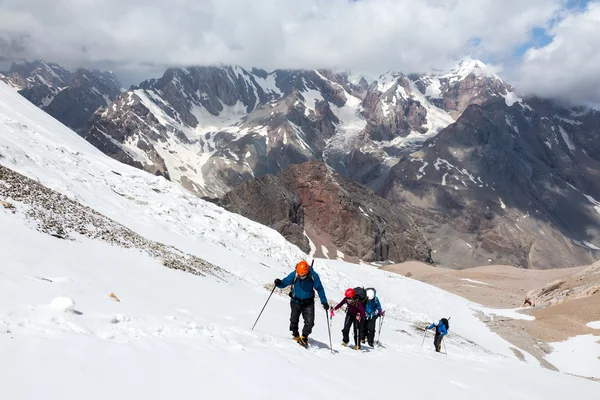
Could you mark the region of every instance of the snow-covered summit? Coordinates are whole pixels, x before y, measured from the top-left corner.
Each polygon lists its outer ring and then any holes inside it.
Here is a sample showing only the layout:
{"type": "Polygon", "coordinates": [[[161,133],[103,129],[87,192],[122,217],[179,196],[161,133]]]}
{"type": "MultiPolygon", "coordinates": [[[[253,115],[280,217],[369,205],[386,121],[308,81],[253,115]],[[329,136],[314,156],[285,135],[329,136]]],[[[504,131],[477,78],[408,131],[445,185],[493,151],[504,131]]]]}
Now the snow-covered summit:
{"type": "Polygon", "coordinates": [[[462,80],[471,74],[477,77],[485,77],[502,80],[494,71],[492,68],[480,60],[468,58],[459,62],[458,64],[447,73],[440,76],[442,78],[447,78],[451,80],[462,80]]]}

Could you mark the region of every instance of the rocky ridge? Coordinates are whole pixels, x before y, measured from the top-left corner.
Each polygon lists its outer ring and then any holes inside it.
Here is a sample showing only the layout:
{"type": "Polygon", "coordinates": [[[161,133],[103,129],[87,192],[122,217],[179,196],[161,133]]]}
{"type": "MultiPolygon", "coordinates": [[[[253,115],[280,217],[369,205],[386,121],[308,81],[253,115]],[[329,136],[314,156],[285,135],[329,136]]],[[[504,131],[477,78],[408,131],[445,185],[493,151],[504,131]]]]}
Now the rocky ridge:
{"type": "Polygon", "coordinates": [[[101,240],[118,247],[139,249],[151,257],[159,259],[164,266],[201,276],[211,275],[221,279],[227,279],[229,274],[220,268],[195,256],[183,252],[174,247],[151,241],[89,208],[78,203],[59,193],[49,189],[30,179],[3,166],[0,166],[0,204],[6,209],[14,213],[23,213],[26,219],[36,226],[37,230],[63,240],[76,240],[81,236],[97,240],[101,240]]]}

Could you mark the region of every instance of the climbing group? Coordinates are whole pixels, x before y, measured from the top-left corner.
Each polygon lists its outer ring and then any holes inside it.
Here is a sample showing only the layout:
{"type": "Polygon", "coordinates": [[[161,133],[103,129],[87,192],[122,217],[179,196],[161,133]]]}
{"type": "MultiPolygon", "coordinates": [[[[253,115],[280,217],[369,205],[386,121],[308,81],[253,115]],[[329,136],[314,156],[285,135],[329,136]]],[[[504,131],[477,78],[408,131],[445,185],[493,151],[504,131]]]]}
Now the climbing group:
{"type": "MultiPolygon", "coordinates": [[[[303,260],[296,265],[295,270],[283,279],[276,278],[274,282],[275,287],[282,289],[291,286],[289,294],[291,311],[289,328],[295,341],[304,346],[308,345],[308,338],[312,331],[315,319],[314,294],[315,289],[322,305],[326,311],[330,308],[319,276],[307,262],[303,260]],[[301,314],[305,322],[300,335],[299,322],[301,314]]],[[[347,346],[349,342],[349,332],[353,327],[355,348],[359,350],[366,341],[373,348],[376,326],[376,321],[378,317],[385,315],[374,288],[365,289],[360,287],[346,289],[345,295],[341,302],[331,310],[330,317],[335,316],[334,312],[346,304],[346,316],[342,333],[342,345],[347,346]]]]}
{"type": "Polygon", "coordinates": [[[342,346],[348,346],[349,340],[349,331],[352,326],[354,335],[354,349],[359,350],[366,340],[370,346],[374,348],[374,341],[376,325],[376,321],[378,317],[382,317],[386,314],[382,309],[374,288],[365,289],[361,287],[347,289],[341,302],[331,309],[330,315],[332,318],[336,315],[334,311],[346,304],[346,315],[342,332],[342,346]]]}
{"type": "MultiPolygon", "coordinates": [[[[369,346],[374,347],[378,318],[380,331],[385,314],[375,289],[371,287],[367,288],[361,287],[349,288],[345,291],[343,299],[334,307],[330,308],[320,277],[306,261],[302,260],[296,264],[295,270],[282,279],[277,278],[274,282],[276,288],[282,289],[291,286],[289,294],[291,311],[289,328],[295,341],[304,347],[308,347],[308,339],[315,324],[315,290],[318,295],[323,308],[330,311],[328,318],[328,325],[335,315],[335,311],[344,306],[346,314],[342,331],[342,345],[347,347],[350,341],[350,329],[353,329],[354,349],[361,349],[361,344],[368,343],[369,346]],[[299,326],[300,316],[303,316],[304,324],[301,331],[299,326]]],[[[443,318],[438,324],[431,324],[426,329],[436,328],[434,343],[436,351],[440,351],[442,339],[448,332],[449,326],[447,318],[443,318]]]]}

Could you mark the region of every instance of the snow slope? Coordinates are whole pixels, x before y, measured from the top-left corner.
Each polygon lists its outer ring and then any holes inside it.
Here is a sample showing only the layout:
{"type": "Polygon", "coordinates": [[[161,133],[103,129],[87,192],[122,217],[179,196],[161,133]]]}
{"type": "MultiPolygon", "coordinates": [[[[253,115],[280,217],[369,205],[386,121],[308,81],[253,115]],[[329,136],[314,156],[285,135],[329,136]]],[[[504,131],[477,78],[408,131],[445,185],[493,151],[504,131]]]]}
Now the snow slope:
{"type": "Polygon", "coordinates": [[[478,310],[489,313],[488,309],[428,285],[369,266],[349,264],[339,261],[317,260],[314,267],[321,276],[330,302],[339,302],[346,286],[375,286],[386,311],[381,337],[382,346],[358,352],[339,346],[343,314],[335,316],[331,330],[335,354],[330,354],[324,310],[317,308],[310,350],[301,349],[289,339],[289,298],[274,293],[254,331],[250,329],[269,294],[264,285],[284,276],[303,254],[274,231],[194,197],[178,185],[114,161],[0,83],[0,163],[98,211],[147,238],[168,244],[211,262],[233,274],[224,281],[212,275],[202,277],[163,267],[160,261],[134,248],[127,249],[83,237],[71,242],[38,232],[34,223],[23,216],[28,207],[8,198],[17,210],[0,207],[0,349],[4,362],[0,363],[1,397],[8,399],[52,398],[73,399],[139,398],[156,399],[198,396],[202,398],[387,398],[399,394],[406,398],[446,394],[446,399],[484,398],[493,399],[553,399],[597,394],[598,383],[543,369],[527,354],[525,363],[518,360],[507,342],[487,329],[473,314],[478,310]],[[448,355],[433,353],[431,333],[421,348],[422,332],[412,329],[451,314],[451,334],[446,341],[448,355]],[[74,314],[49,307],[56,297],[74,298],[74,314]],[[298,377],[308,384],[298,388],[298,377]],[[121,302],[108,296],[113,292],[121,302]]]}

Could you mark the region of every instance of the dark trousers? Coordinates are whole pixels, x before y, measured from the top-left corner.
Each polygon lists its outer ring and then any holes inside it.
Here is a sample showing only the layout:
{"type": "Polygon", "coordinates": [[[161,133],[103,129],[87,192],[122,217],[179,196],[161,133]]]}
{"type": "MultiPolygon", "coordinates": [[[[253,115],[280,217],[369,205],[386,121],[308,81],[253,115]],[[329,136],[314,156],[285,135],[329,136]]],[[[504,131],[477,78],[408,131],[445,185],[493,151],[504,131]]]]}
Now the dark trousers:
{"type": "Polygon", "coordinates": [[[291,309],[290,324],[290,330],[294,336],[299,336],[299,323],[300,315],[302,315],[304,321],[304,325],[302,331],[302,336],[307,337],[311,333],[314,326],[315,314],[315,309],[314,300],[304,303],[299,303],[291,299],[290,304],[291,309]]]}
{"type": "Polygon", "coordinates": [[[376,329],[376,324],[377,318],[380,316],[375,316],[365,321],[365,335],[369,344],[369,345],[373,346],[376,329]]]}
{"type": "Polygon", "coordinates": [[[441,345],[443,337],[439,332],[436,332],[435,334],[434,341],[434,345],[437,352],[440,352],[441,350],[441,345]]]}
{"type": "Polygon", "coordinates": [[[361,342],[367,339],[367,330],[368,320],[364,318],[360,320],[359,327],[359,337],[361,341],[361,342]]]}
{"type": "Polygon", "coordinates": [[[360,324],[356,319],[356,314],[346,313],[346,315],[343,329],[342,330],[343,338],[343,342],[348,343],[349,341],[349,332],[351,327],[353,328],[355,345],[359,345],[360,340],[359,338],[360,332],[359,334],[360,324]]]}

